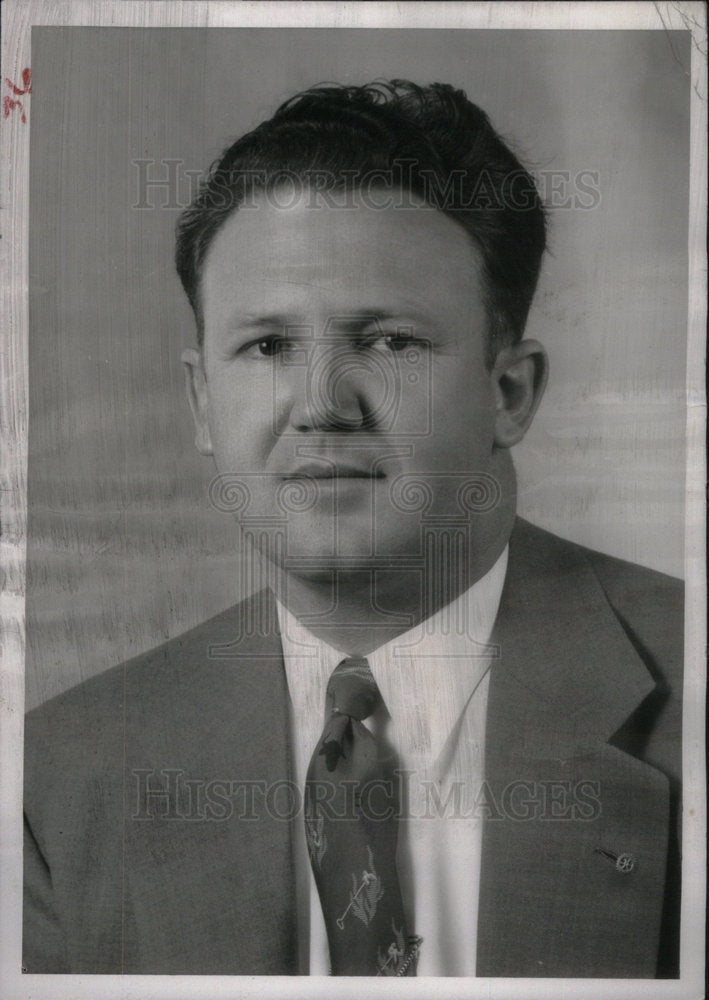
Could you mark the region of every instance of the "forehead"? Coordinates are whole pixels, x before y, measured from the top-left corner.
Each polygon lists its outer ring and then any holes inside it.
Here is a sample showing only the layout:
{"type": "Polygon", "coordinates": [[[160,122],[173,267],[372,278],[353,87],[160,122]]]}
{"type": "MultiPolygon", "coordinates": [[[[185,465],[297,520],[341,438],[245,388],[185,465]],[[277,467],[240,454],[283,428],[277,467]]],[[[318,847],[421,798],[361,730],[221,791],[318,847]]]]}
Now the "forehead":
{"type": "Polygon", "coordinates": [[[422,204],[403,208],[391,203],[378,208],[360,201],[348,207],[319,203],[304,193],[287,204],[262,194],[252,207],[237,210],[226,220],[211,244],[202,272],[202,294],[206,326],[234,310],[252,313],[282,311],[293,315],[317,308],[345,311],[360,309],[365,298],[368,307],[389,311],[401,308],[440,315],[480,305],[480,276],[478,252],[462,227],[436,209],[422,204]]]}

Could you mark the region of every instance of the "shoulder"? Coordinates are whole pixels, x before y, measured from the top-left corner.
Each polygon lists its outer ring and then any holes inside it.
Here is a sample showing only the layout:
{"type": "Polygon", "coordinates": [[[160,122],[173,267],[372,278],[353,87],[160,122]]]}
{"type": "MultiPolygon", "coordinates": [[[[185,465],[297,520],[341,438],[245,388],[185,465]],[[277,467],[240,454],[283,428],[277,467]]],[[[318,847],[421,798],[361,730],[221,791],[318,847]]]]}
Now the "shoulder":
{"type": "Polygon", "coordinates": [[[683,659],[684,585],[683,581],[660,572],[594,550],[562,538],[518,518],[510,542],[511,548],[515,546],[524,550],[528,564],[535,566],[541,574],[563,575],[576,573],[580,567],[591,571],[607,602],[628,636],[646,661],[661,663],[676,677],[680,679],[683,659]]]}
{"type": "Polygon", "coordinates": [[[269,592],[262,592],[163,644],[66,691],[28,713],[25,722],[25,769],[28,790],[40,774],[114,769],[121,760],[126,747],[169,746],[196,738],[199,727],[218,724],[220,711],[230,713],[229,724],[232,728],[282,672],[282,658],[274,601],[269,592]]]}
{"type": "MultiPolygon", "coordinates": [[[[681,694],[684,627],[684,582],[662,573],[591,549],[559,537],[518,517],[510,539],[510,559],[523,573],[541,587],[548,581],[554,581],[554,592],[564,594],[563,585],[567,582],[569,590],[581,577],[588,582],[588,617],[592,614],[591,598],[600,600],[608,607],[660,687],[669,684],[677,694],[681,694]]],[[[582,603],[578,610],[581,616],[585,610],[582,603]]]]}
{"type": "MultiPolygon", "coordinates": [[[[540,573],[570,578],[579,572],[590,573],[597,586],[596,591],[607,605],[654,681],[656,686],[612,742],[628,746],[636,756],[661,763],[663,769],[672,776],[680,773],[681,727],[684,651],[684,582],[662,573],[591,549],[559,537],[519,519],[509,543],[524,550],[526,565],[534,565],[540,573]]],[[[593,642],[592,629],[587,640],[593,642]]]]}
{"type": "Polygon", "coordinates": [[[662,610],[665,626],[681,626],[684,606],[684,581],[658,571],[609,555],[599,552],[558,536],[518,518],[510,542],[511,546],[523,549],[543,573],[562,574],[573,571],[581,564],[591,568],[609,603],[618,612],[637,622],[638,626],[651,631],[657,629],[657,612],[662,610]]]}

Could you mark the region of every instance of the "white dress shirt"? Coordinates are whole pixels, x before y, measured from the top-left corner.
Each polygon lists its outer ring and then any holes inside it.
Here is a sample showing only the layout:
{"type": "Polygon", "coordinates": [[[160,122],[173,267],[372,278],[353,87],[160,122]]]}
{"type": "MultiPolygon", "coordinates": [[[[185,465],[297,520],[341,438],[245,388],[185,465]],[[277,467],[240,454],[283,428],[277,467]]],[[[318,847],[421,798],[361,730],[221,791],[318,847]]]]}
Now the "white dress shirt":
{"type": "MultiPolygon", "coordinates": [[[[397,863],[408,930],[424,938],[416,969],[419,976],[475,976],[481,824],[473,808],[483,780],[485,728],[489,671],[495,652],[488,644],[496,617],[507,566],[507,547],[489,572],[458,599],[411,630],[371,652],[367,658],[384,704],[365,725],[382,728],[399,755],[400,767],[409,772],[407,805],[399,825],[397,863]]],[[[346,655],[310,633],[281,603],[277,605],[290,699],[295,778],[302,793],[309,762],[324,725],[326,687],[331,673],[346,655]]],[[[302,816],[297,826],[296,880],[298,903],[299,973],[328,976],[330,970],[326,930],[305,843],[302,816]]]]}

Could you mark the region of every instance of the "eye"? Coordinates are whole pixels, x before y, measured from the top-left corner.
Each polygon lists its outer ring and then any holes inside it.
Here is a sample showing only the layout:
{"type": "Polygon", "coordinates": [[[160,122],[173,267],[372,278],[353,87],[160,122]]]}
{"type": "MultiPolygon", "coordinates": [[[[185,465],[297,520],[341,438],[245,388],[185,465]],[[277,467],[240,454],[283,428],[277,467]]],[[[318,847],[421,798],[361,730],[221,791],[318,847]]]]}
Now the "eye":
{"type": "Polygon", "coordinates": [[[257,342],[254,346],[260,355],[267,357],[272,357],[281,353],[287,343],[283,338],[277,337],[268,337],[257,342]]]}
{"type": "Polygon", "coordinates": [[[292,342],[281,336],[272,335],[246,344],[240,348],[238,353],[242,354],[247,357],[264,357],[271,358],[281,354],[292,347],[292,342]]]}
{"type": "Polygon", "coordinates": [[[425,342],[419,339],[412,334],[407,332],[397,331],[397,332],[384,335],[383,342],[388,349],[393,352],[400,352],[413,345],[424,346],[425,342]]]}

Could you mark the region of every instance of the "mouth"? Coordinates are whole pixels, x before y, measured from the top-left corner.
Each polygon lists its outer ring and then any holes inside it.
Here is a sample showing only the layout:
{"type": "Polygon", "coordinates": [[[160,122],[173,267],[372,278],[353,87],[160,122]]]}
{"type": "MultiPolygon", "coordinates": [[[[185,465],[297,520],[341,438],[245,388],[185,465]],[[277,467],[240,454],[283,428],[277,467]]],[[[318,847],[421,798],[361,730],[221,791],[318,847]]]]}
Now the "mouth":
{"type": "Polygon", "coordinates": [[[386,478],[383,470],[354,464],[327,462],[310,462],[300,466],[282,477],[285,481],[301,479],[330,480],[362,479],[369,480],[386,478]]]}

